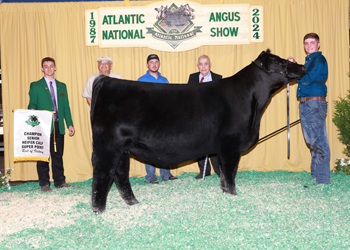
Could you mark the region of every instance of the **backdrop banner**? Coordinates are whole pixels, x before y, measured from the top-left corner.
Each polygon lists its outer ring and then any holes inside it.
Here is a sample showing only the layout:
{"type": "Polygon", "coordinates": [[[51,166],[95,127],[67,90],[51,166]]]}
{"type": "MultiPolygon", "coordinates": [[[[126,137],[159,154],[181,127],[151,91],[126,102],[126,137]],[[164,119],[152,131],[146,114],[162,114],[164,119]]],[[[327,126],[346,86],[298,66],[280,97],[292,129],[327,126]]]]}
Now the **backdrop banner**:
{"type": "MultiPolygon", "coordinates": [[[[331,170],[334,166],[333,159],[346,157],[342,152],[345,147],[339,141],[337,128],[332,121],[334,110],[334,101],[345,96],[349,88],[349,0],[227,0],[189,0],[196,3],[173,0],[169,5],[163,1],[106,1],[39,3],[10,3],[0,4],[0,35],[3,125],[4,131],[4,167],[16,169],[11,174],[12,181],[38,180],[36,162],[13,162],[14,122],[12,109],[26,109],[30,100],[29,93],[30,83],[42,78],[41,60],[48,56],[56,59],[56,68],[55,77],[66,84],[71,112],[76,132],[73,137],[65,136],[63,160],[66,182],[79,182],[91,179],[93,175],[93,168],[91,160],[92,148],[92,138],[90,108],[82,94],[88,77],[98,72],[97,58],[105,55],[113,59],[112,72],[120,74],[127,80],[136,80],[147,72],[146,61],[147,56],[154,53],[159,56],[161,62],[160,73],[172,83],[187,84],[190,74],[198,72],[197,61],[202,54],[209,56],[212,64],[211,70],[224,78],[231,77],[253,62],[261,52],[269,48],[272,53],[284,58],[292,56],[302,65],[305,61],[303,38],[308,32],[315,32],[320,36],[322,53],[328,61],[329,75],[326,84],[328,89],[327,132],[331,154],[331,170]],[[193,28],[202,25],[198,23],[200,15],[207,15],[206,20],[214,26],[203,26],[194,38],[183,41],[174,49],[166,42],[153,38],[144,46],[101,47],[97,44],[87,46],[86,11],[95,10],[91,24],[98,27],[98,13],[103,9],[135,11],[125,18],[125,13],[121,17],[117,12],[106,15],[105,21],[119,23],[111,30],[131,30],[131,24],[122,24],[123,21],[130,22],[137,11],[150,8],[152,21],[146,26],[155,32],[162,33],[153,25],[158,21],[157,17],[159,8],[169,6],[173,3],[179,8],[187,3],[194,11],[193,28]],[[203,42],[197,37],[210,27],[218,34],[216,26],[226,24],[223,28],[222,40],[226,39],[225,35],[230,27],[236,27],[230,7],[248,6],[262,6],[252,14],[260,14],[262,43],[251,40],[250,44],[227,44],[203,45],[194,49],[177,52],[194,39],[203,42]],[[149,48],[156,42],[168,48],[172,52],[156,50],[149,48]],[[208,6],[209,15],[200,10],[208,6]],[[224,11],[218,11],[214,8],[224,7],[224,11]]],[[[300,124],[291,127],[290,159],[287,158],[287,131],[283,131],[257,145],[246,153],[242,154],[238,171],[275,171],[279,170],[293,172],[310,171],[311,153],[305,142],[300,124]]],[[[286,87],[271,97],[269,105],[263,113],[260,126],[260,138],[265,136],[285,126],[287,119],[286,87]]],[[[175,177],[190,172],[198,174],[198,162],[194,159],[172,167],[171,172],[175,177]]],[[[299,103],[296,97],[298,83],[290,83],[290,121],[299,120],[299,103]]],[[[144,161],[131,155],[130,168],[130,177],[144,177],[146,173],[144,161]]],[[[153,36],[148,30],[142,28],[142,34],[146,39],[153,36]]],[[[257,15],[254,20],[249,21],[250,25],[259,20],[257,15]]],[[[140,15],[138,20],[147,22],[146,18],[140,15]]],[[[91,33],[99,33],[91,27],[91,33]]],[[[159,176],[159,168],[155,171],[159,176]]],[[[207,100],[211,101],[210,93],[207,100]]],[[[121,39],[113,42],[125,41],[121,39]]]]}
{"type": "Polygon", "coordinates": [[[246,44],[263,41],[263,10],[262,6],[251,6],[248,4],[238,4],[202,5],[192,2],[166,2],[162,1],[145,7],[99,8],[96,10],[86,10],[85,14],[86,22],[86,44],[90,46],[97,45],[101,47],[147,47],[158,50],[173,52],[184,51],[196,48],[205,45],[246,44]]]}
{"type": "Polygon", "coordinates": [[[52,121],[53,113],[48,111],[28,110],[14,110],[14,162],[25,161],[44,161],[48,162],[50,154],[50,136],[52,121]]]}

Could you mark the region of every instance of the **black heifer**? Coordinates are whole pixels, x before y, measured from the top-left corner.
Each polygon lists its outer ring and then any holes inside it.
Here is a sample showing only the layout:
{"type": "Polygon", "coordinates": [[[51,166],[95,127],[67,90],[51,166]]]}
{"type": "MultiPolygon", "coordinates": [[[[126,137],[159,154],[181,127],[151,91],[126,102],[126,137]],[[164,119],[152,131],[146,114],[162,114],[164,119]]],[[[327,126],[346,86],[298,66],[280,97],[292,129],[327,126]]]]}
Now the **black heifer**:
{"type": "Polygon", "coordinates": [[[91,119],[93,135],[93,149],[92,160],[93,166],[92,207],[94,212],[98,214],[105,210],[107,195],[113,178],[122,197],[128,205],[138,203],[133,193],[129,180],[129,154],[134,155],[148,162],[162,166],[174,165],[209,154],[217,154],[221,163],[221,172],[220,181],[223,192],[236,195],[235,178],[241,153],[248,151],[258,140],[260,121],[263,112],[273,94],[290,80],[299,79],[305,74],[305,67],[282,59],[268,51],[261,53],[255,61],[233,76],[224,79],[203,84],[164,84],[137,82],[100,76],[94,84],[91,108],[91,119]]]}

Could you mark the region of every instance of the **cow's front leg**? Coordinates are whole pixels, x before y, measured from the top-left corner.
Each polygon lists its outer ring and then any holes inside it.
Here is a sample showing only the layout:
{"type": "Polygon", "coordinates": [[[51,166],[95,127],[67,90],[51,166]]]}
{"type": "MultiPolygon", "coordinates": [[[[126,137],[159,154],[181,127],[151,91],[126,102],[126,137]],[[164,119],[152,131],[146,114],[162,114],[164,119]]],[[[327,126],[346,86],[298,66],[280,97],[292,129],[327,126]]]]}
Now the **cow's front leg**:
{"type": "Polygon", "coordinates": [[[99,214],[103,213],[105,211],[106,205],[107,196],[112,182],[116,166],[117,166],[119,158],[114,155],[110,152],[106,151],[97,151],[95,150],[92,154],[93,173],[92,194],[92,208],[94,213],[99,214]]]}
{"type": "Polygon", "coordinates": [[[133,205],[138,203],[131,188],[129,177],[130,162],[130,158],[128,153],[123,153],[120,159],[115,172],[114,179],[115,182],[119,192],[121,196],[128,205],[133,205]]]}
{"type": "Polygon", "coordinates": [[[230,194],[237,195],[237,193],[235,185],[235,177],[237,172],[239,160],[240,160],[240,153],[233,153],[231,152],[227,154],[224,153],[226,152],[221,152],[218,154],[221,164],[221,170],[220,177],[221,187],[224,193],[228,193],[230,194]]]}

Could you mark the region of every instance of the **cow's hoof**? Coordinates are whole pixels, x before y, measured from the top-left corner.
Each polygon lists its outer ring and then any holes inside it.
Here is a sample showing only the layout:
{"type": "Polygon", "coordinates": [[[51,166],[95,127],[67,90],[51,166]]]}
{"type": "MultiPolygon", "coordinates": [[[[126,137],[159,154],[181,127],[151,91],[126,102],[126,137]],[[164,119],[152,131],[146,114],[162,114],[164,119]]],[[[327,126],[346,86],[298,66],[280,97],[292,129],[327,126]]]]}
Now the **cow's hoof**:
{"type": "Polygon", "coordinates": [[[105,208],[92,207],[93,212],[97,215],[101,214],[105,212],[105,208]]]}
{"type": "Polygon", "coordinates": [[[127,200],[125,201],[127,205],[131,205],[129,206],[139,203],[137,199],[130,199],[132,200],[127,200]]]}
{"type": "Polygon", "coordinates": [[[235,188],[231,190],[231,189],[226,188],[222,188],[223,192],[227,194],[237,195],[236,189],[235,188]]]}

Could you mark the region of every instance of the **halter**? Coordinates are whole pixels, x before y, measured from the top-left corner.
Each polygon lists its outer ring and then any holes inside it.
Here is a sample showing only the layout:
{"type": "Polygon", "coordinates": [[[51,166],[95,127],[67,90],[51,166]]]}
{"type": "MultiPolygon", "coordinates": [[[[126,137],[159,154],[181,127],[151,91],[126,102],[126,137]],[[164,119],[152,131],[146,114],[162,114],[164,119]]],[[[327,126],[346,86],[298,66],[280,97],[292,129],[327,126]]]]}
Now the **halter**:
{"type": "Polygon", "coordinates": [[[289,61],[287,60],[286,60],[287,62],[284,70],[282,71],[273,71],[267,70],[264,68],[255,60],[254,62],[256,66],[262,70],[267,73],[279,73],[284,76],[287,76],[287,69],[289,61]]]}
{"type": "MultiPolygon", "coordinates": [[[[287,89],[287,127],[287,150],[288,160],[290,157],[290,124],[289,105],[289,82],[288,80],[287,89]]],[[[284,76],[286,77],[287,75],[287,69],[289,61],[287,59],[287,62],[284,70],[282,71],[270,71],[265,69],[255,60],[254,62],[258,68],[259,68],[267,73],[279,73],[284,76]]],[[[293,125],[297,122],[299,121],[297,121],[293,123],[293,125]]],[[[263,139],[267,137],[262,138],[263,139]]],[[[259,142],[261,140],[260,138],[259,142]]]]}
{"type": "Polygon", "coordinates": [[[287,60],[286,66],[283,72],[279,72],[284,76],[287,76],[287,69],[289,61],[287,60]]]}

